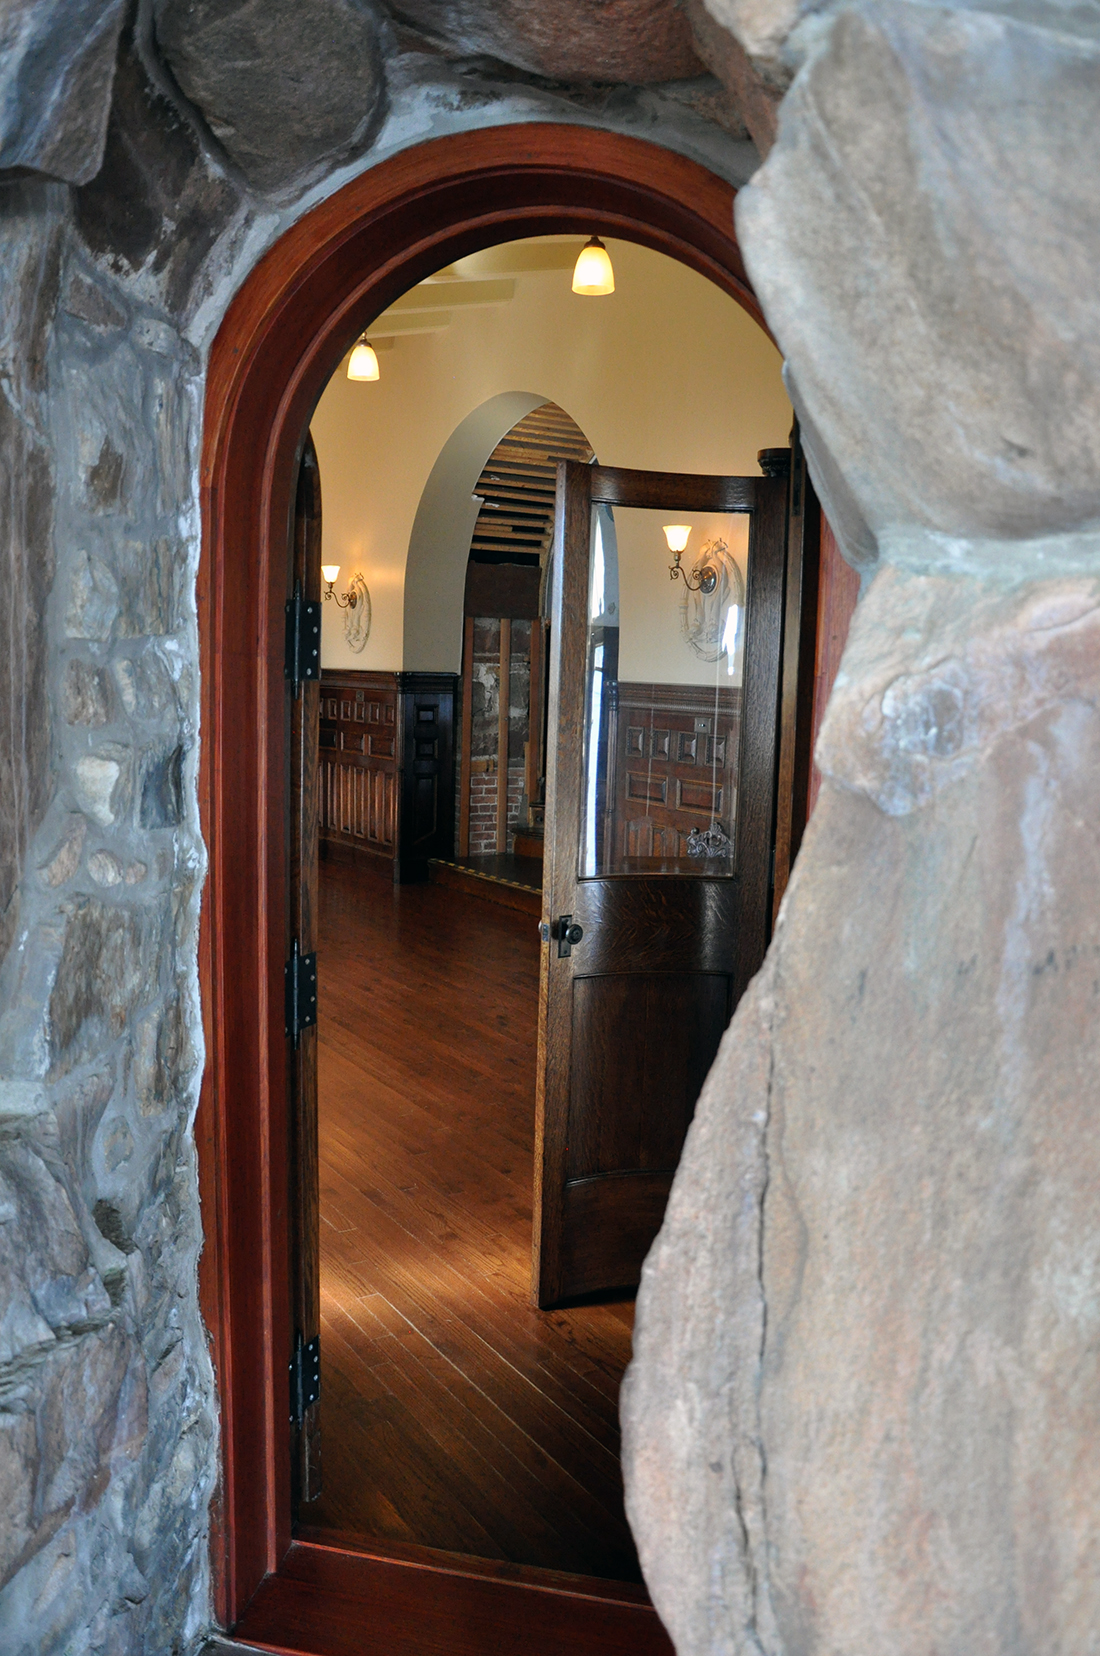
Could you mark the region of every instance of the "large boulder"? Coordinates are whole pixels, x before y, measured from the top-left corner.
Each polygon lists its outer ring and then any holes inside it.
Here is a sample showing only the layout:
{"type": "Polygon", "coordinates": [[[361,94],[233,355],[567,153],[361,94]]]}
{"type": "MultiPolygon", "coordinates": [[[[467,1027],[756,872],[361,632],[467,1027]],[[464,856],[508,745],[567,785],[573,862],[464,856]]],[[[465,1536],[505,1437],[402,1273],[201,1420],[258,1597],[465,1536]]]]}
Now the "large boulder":
{"type": "Polygon", "coordinates": [[[606,82],[641,84],[692,78],[702,73],[687,18],[675,0],[391,0],[395,15],[463,54],[492,56],[533,74],[569,83],[606,82]]]}
{"type": "MultiPolygon", "coordinates": [[[[780,140],[737,204],[738,233],[751,277],[787,362],[788,381],[830,520],[854,562],[874,562],[881,538],[913,526],[972,541],[1043,535],[1100,523],[1100,315],[1095,274],[1100,258],[1100,8],[1035,4],[1018,15],[878,0],[843,8],[822,33],[784,102],[780,140]]],[[[981,561],[980,546],[956,554],[981,561]]]]}
{"type": "Polygon", "coordinates": [[[1100,1060],[1100,400],[1100,7],[1030,3],[992,8],[855,0],[795,30],[803,62],[781,109],[776,146],[736,205],[746,264],[782,351],[817,484],[847,552],[868,574],[816,755],[824,780],[764,966],[738,1010],[700,1102],[659,1238],[646,1264],[623,1408],[628,1507],[652,1595],[681,1656],[1034,1656],[1100,1650],[1100,1158],[1092,1125],[1100,1060]]]}
{"type": "Polygon", "coordinates": [[[695,48],[700,58],[725,87],[746,128],[763,156],[767,155],[775,141],[782,86],[767,79],[754,64],[736,34],[716,21],[704,0],[685,0],[684,9],[691,26],[695,48]]]}
{"type": "Polygon", "coordinates": [[[279,191],[301,183],[366,148],[378,122],[385,89],[378,16],[368,0],[159,0],[155,24],[157,45],[183,93],[196,107],[227,154],[254,188],[264,192],[279,191]]]}
{"type": "Polygon", "coordinates": [[[0,13],[0,167],[41,173],[68,183],[82,184],[94,177],[102,162],[115,68],[116,47],[125,11],[123,0],[8,0],[0,13]]]}
{"type": "Polygon", "coordinates": [[[1093,1125],[1100,1044],[1100,579],[1080,577],[1010,586],[946,575],[920,576],[884,566],[861,603],[817,754],[825,779],[765,967],[739,1008],[699,1105],[661,1233],[645,1267],[624,1415],[628,1508],[649,1587],[682,1656],[1034,1656],[1095,1651],[1100,1608],[1100,1164],[1093,1125]]]}
{"type": "Polygon", "coordinates": [[[698,0],[715,23],[737,41],[751,64],[767,85],[782,90],[791,80],[791,71],[785,50],[790,34],[802,17],[809,12],[823,9],[828,0],[698,0]]]}

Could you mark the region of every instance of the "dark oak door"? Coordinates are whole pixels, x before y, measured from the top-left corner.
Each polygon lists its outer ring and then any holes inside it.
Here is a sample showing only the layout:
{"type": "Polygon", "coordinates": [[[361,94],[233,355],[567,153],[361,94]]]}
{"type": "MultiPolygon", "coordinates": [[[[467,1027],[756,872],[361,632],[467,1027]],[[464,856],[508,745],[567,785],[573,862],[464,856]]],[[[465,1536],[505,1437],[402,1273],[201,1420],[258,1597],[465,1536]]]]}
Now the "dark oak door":
{"type": "Polygon", "coordinates": [[[774,823],[787,486],[784,477],[721,477],[643,472],[568,463],[559,467],[557,525],[552,575],[549,728],[536,1150],[533,1293],[540,1306],[598,1290],[633,1287],[658,1228],[696,1100],[733,1009],[764,956],[768,936],[774,823]],[[686,541],[680,577],[669,580],[673,544],[686,541]]]}
{"type": "MultiPolygon", "coordinates": [[[[309,968],[317,949],[319,822],[318,802],[319,668],[319,620],[307,614],[302,622],[301,651],[318,651],[312,677],[288,678],[287,700],[290,732],[290,897],[288,970],[298,973],[297,1010],[300,1016],[294,1027],[289,982],[288,998],[290,1165],[290,1258],[293,1306],[291,1376],[292,1482],[295,1502],[316,1499],[321,1489],[319,1404],[316,1396],[319,1367],[319,1265],[318,1072],[315,974],[309,968]]],[[[318,460],[312,438],[307,434],[298,470],[291,552],[292,600],[320,604],[322,507],[318,460]]]]}

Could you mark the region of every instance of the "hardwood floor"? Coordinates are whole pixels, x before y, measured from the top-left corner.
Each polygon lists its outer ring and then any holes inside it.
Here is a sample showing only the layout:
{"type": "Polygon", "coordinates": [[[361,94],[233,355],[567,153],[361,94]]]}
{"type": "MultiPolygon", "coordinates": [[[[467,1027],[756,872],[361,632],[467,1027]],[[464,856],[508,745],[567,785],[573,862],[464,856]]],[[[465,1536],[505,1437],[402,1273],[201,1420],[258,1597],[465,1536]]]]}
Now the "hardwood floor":
{"type": "Polygon", "coordinates": [[[622,1581],[641,1580],[622,1504],[616,1393],[630,1352],[633,1304],[593,1304],[542,1312],[529,1305],[538,938],[533,918],[434,884],[399,887],[369,870],[322,864],[319,969],[323,1494],[299,1512],[302,1525],[622,1581]]]}

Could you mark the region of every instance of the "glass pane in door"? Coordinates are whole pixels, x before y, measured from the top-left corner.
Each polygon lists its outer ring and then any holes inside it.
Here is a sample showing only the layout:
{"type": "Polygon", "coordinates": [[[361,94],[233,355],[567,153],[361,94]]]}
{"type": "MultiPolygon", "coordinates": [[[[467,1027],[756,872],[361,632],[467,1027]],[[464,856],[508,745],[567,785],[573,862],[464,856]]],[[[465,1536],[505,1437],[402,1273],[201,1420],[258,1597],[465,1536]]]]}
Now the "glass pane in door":
{"type": "Polygon", "coordinates": [[[584,878],[631,874],[731,875],[734,867],[744,648],[749,516],[742,514],[690,513],[596,505],[592,509],[587,623],[585,764],[579,874],[584,878]]]}

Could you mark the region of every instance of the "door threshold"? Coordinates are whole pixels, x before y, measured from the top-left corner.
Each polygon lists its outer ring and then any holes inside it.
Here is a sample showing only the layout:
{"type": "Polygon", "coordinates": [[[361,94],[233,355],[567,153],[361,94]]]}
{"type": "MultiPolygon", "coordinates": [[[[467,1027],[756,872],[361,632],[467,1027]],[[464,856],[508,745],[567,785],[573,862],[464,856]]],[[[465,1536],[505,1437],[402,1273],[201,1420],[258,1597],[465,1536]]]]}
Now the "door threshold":
{"type": "Polygon", "coordinates": [[[652,1602],[643,1583],[598,1577],[509,1561],[492,1559],[415,1544],[379,1539],[299,1524],[294,1534],[297,1542],[395,1563],[407,1564],[440,1573],[508,1581],[544,1591],[623,1603],[652,1608],[652,1602]]]}
{"type": "Polygon", "coordinates": [[[234,1629],[230,1649],[248,1647],[289,1656],[521,1656],[674,1656],[673,1647],[643,1587],[399,1545],[297,1539],[277,1571],[264,1579],[234,1629]]]}

